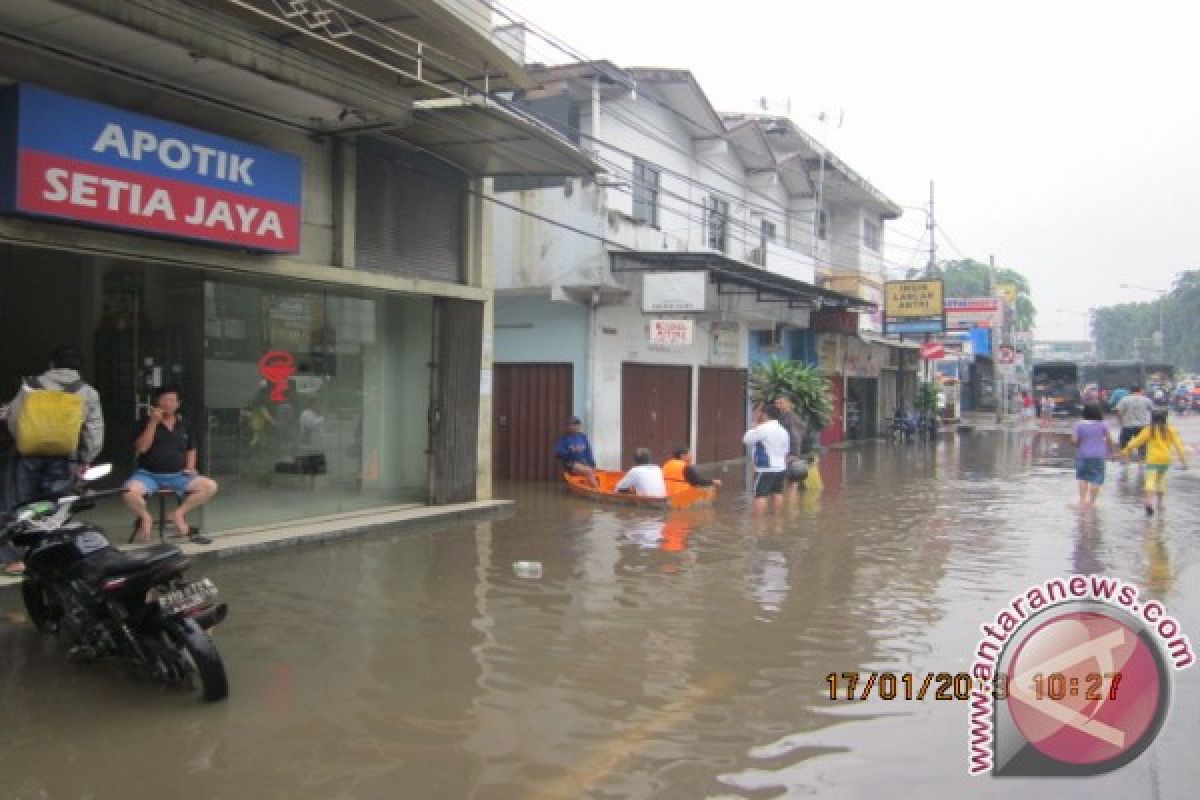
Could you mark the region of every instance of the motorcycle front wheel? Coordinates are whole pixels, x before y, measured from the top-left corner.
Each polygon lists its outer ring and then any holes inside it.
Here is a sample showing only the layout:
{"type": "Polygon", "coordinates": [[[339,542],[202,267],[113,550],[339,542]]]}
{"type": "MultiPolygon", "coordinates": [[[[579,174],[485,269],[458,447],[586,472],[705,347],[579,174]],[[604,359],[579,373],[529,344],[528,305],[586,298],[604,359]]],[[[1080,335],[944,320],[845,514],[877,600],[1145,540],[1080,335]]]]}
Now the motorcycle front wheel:
{"type": "Polygon", "coordinates": [[[179,685],[197,691],[202,702],[217,702],[228,697],[228,681],[221,657],[211,637],[192,620],[183,620],[166,628],[165,634],[177,659],[178,670],[175,678],[179,685]]]}
{"type": "Polygon", "coordinates": [[[46,590],[40,580],[27,576],[22,583],[22,596],[27,613],[37,630],[42,633],[50,634],[57,633],[61,616],[61,610],[50,594],[46,590]]]}

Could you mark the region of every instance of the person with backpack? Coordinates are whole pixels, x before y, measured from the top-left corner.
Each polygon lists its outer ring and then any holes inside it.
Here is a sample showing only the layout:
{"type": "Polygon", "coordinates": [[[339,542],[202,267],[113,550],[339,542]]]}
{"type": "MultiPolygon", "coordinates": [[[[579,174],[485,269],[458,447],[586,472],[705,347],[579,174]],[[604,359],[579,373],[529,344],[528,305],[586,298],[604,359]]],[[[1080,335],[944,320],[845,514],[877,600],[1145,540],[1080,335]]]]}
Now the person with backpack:
{"type": "Polygon", "coordinates": [[[769,502],[777,511],[783,507],[783,494],[790,441],[789,433],[780,423],[781,410],[773,403],[766,403],[763,409],[757,412],[755,418],[756,425],[743,436],[743,443],[754,448],[752,462],[755,474],[753,507],[756,513],[766,512],[769,502]]]}
{"type": "MultiPolygon", "coordinates": [[[[14,441],[9,470],[9,506],[14,508],[41,497],[50,496],[69,489],[76,477],[89,467],[99,455],[103,445],[105,428],[99,396],[95,389],[83,381],[80,375],[81,357],[74,347],[60,347],[50,355],[50,369],[38,376],[26,377],[8,408],[7,424],[14,441]]],[[[5,574],[22,574],[23,567],[10,547],[6,546],[0,556],[5,574]]]]}

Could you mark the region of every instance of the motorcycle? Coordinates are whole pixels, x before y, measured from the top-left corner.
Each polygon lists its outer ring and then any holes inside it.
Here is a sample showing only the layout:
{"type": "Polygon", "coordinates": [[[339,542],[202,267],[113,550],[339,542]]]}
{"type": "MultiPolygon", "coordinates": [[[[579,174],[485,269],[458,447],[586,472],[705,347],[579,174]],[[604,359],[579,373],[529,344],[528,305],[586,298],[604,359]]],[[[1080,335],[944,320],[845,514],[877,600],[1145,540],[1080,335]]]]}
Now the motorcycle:
{"type": "MultiPolygon", "coordinates": [[[[25,504],[9,514],[0,514],[0,537],[23,549],[26,568],[21,589],[28,616],[40,633],[57,635],[69,648],[69,660],[87,663],[112,657],[122,662],[132,676],[195,692],[203,702],[216,702],[228,696],[228,684],[223,662],[209,631],[227,616],[227,604],[218,602],[219,591],[209,578],[189,583],[183,576],[191,561],[174,545],[159,545],[129,554],[114,548],[99,528],[73,518],[73,512],[92,506],[95,500],[125,492],[122,488],[83,492],[25,504]]],[[[82,478],[84,484],[99,480],[112,470],[108,464],[89,468],[82,478]]]]}
{"type": "Polygon", "coordinates": [[[897,407],[894,412],[891,424],[891,435],[893,440],[906,442],[911,440],[918,433],[918,418],[902,407],[897,407]]]}

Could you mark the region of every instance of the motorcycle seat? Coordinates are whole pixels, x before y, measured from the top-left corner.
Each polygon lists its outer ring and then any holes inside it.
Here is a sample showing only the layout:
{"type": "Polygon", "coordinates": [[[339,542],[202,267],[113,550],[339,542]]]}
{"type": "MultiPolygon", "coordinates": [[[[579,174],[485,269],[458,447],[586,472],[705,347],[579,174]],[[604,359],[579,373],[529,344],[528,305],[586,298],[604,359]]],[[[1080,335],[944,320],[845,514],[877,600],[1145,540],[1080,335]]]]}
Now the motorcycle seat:
{"type": "Polygon", "coordinates": [[[107,551],[100,563],[93,564],[96,578],[102,578],[136,573],[175,558],[184,558],[182,551],[175,545],[163,544],[146,548],[135,552],[107,551]]]}

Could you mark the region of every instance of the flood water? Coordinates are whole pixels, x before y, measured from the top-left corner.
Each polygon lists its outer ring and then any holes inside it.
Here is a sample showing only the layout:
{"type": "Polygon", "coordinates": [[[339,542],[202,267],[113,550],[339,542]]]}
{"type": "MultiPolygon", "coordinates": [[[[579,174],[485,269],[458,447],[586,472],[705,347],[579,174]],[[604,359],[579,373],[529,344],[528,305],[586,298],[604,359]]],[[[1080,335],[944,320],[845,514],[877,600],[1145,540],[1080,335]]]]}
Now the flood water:
{"type": "MultiPolygon", "coordinates": [[[[216,631],[233,687],[229,701],[209,707],[127,680],[115,666],[69,666],[56,643],[41,640],[24,621],[11,592],[0,604],[0,798],[403,798],[440,799],[888,797],[1193,798],[1200,779],[1200,668],[1175,673],[1172,709],[1157,742],[1132,765],[1092,779],[1024,780],[967,777],[967,704],[955,701],[830,701],[825,675],[850,671],[958,672],[968,670],[981,625],[1028,585],[1076,572],[1103,572],[1137,583],[1162,600],[1195,642],[1200,641],[1200,495],[1194,475],[1172,471],[1169,510],[1147,522],[1132,478],[1119,482],[1112,467],[1098,511],[1081,515],[1067,506],[1075,497],[1070,444],[1052,435],[976,433],[930,445],[874,443],[824,456],[825,489],[795,496],[782,514],[752,517],[738,474],[729,473],[716,507],[668,514],[589,505],[550,486],[501,487],[520,504],[506,517],[446,524],[203,566],[231,604],[231,617],[216,631]],[[517,577],[513,561],[541,561],[541,578],[517,577]]],[[[1184,423],[1185,438],[1200,439],[1200,424],[1184,423]]]]}

